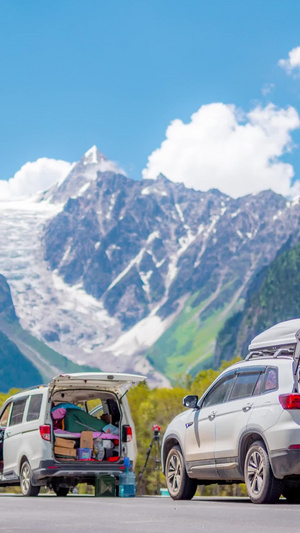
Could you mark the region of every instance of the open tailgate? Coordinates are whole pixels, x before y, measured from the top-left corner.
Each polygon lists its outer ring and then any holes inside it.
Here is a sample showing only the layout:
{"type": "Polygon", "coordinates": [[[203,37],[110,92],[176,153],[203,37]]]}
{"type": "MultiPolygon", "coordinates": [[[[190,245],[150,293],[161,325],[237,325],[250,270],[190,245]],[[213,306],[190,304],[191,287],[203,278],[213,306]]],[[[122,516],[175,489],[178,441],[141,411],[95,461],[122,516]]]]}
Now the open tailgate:
{"type": "Polygon", "coordinates": [[[146,380],[146,376],[141,375],[117,373],[91,372],[83,373],[62,374],[53,378],[49,385],[49,392],[51,396],[55,392],[62,390],[90,389],[108,390],[113,392],[118,396],[122,395],[133,385],[146,380]]]}

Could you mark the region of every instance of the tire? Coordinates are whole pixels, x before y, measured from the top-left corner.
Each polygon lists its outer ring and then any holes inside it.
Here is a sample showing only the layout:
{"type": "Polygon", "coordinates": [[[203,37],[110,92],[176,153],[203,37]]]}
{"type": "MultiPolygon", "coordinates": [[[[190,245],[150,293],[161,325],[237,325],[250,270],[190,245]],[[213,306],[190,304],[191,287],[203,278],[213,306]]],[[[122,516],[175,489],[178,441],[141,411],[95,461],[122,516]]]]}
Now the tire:
{"type": "Polygon", "coordinates": [[[166,475],[167,486],[170,496],[175,500],[191,500],[195,494],[197,487],[197,481],[188,477],[185,467],[183,456],[179,446],[174,446],[170,451],[167,456],[165,469],[166,475]]]}
{"type": "Polygon", "coordinates": [[[38,495],[40,491],[40,487],[38,486],[33,486],[32,483],[32,475],[30,465],[29,463],[26,459],[22,464],[20,472],[20,485],[22,494],[27,497],[32,496],[36,496],[38,495]]]}
{"type": "Polygon", "coordinates": [[[269,457],[264,444],[262,441],[257,441],[252,444],[247,453],[244,466],[244,474],[246,487],[248,495],[252,502],[259,504],[276,503],[279,499],[282,489],[282,481],[274,477],[271,467],[269,457]]]}
{"type": "Polygon", "coordinates": [[[289,503],[295,504],[299,504],[300,502],[300,484],[290,483],[287,482],[283,484],[282,494],[286,499],[289,503]]]}
{"type": "Polygon", "coordinates": [[[53,489],[55,493],[58,497],[66,497],[69,492],[69,488],[67,487],[61,487],[57,486],[59,487],[54,487],[53,489]]]}

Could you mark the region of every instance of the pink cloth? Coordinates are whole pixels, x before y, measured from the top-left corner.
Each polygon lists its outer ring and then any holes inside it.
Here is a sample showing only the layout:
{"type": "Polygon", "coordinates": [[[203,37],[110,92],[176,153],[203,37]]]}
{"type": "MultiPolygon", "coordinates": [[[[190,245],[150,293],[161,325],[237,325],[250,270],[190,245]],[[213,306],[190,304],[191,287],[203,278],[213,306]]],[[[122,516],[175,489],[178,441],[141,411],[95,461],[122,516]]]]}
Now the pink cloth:
{"type": "MultiPolygon", "coordinates": [[[[60,429],[55,429],[53,433],[57,436],[63,436],[75,438],[79,438],[81,437],[81,433],[73,433],[60,429]]],[[[119,440],[119,436],[107,433],[99,432],[93,432],[93,439],[100,437],[103,439],[114,440],[119,440]]]]}
{"type": "Polygon", "coordinates": [[[64,418],[66,413],[66,409],[61,407],[62,408],[58,408],[51,412],[51,415],[54,420],[60,420],[64,418]]]}

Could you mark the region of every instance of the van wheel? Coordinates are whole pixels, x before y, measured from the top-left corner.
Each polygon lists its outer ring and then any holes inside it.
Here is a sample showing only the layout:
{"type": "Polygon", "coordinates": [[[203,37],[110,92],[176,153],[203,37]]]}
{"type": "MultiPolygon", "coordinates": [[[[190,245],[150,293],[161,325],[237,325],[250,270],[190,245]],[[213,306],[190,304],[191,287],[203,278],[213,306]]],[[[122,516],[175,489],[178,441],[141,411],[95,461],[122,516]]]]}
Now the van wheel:
{"type": "Polygon", "coordinates": [[[67,487],[54,487],[53,489],[56,495],[60,497],[66,497],[69,492],[69,488],[67,487]]]}
{"type": "Polygon", "coordinates": [[[264,444],[261,441],[257,441],[252,444],[247,453],[244,468],[244,475],[247,492],[250,498],[253,503],[274,503],[278,501],[282,490],[282,481],[274,477],[267,452],[264,444]]]}
{"type": "Polygon", "coordinates": [[[167,487],[170,495],[174,500],[191,500],[195,494],[197,487],[197,481],[188,477],[185,467],[183,456],[179,446],[174,446],[170,451],[167,457],[165,470],[166,474],[167,487]]]}
{"type": "Polygon", "coordinates": [[[40,487],[38,486],[33,486],[32,483],[32,479],[31,470],[29,462],[26,459],[22,464],[20,474],[20,485],[23,496],[36,496],[38,495],[40,491],[40,487]]]}

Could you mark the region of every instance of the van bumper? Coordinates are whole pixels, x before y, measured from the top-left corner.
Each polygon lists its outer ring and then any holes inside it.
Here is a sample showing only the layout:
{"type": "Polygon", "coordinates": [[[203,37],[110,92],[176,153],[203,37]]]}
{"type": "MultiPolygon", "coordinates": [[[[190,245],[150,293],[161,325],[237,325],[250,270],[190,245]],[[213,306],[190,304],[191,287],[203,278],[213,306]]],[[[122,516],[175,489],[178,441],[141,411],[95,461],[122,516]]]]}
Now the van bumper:
{"type": "Polygon", "coordinates": [[[60,463],[55,461],[47,460],[45,461],[41,461],[39,467],[33,470],[32,471],[32,485],[44,485],[50,481],[66,480],[73,481],[74,485],[81,482],[91,482],[93,485],[96,476],[103,474],[113,475],[113,476],[118,477],[125,469],[123,460],[116,463],[108,463],[106,462],[94,465],[96,462],[82,461],[66,463],[68,462],[60,463]]]}

